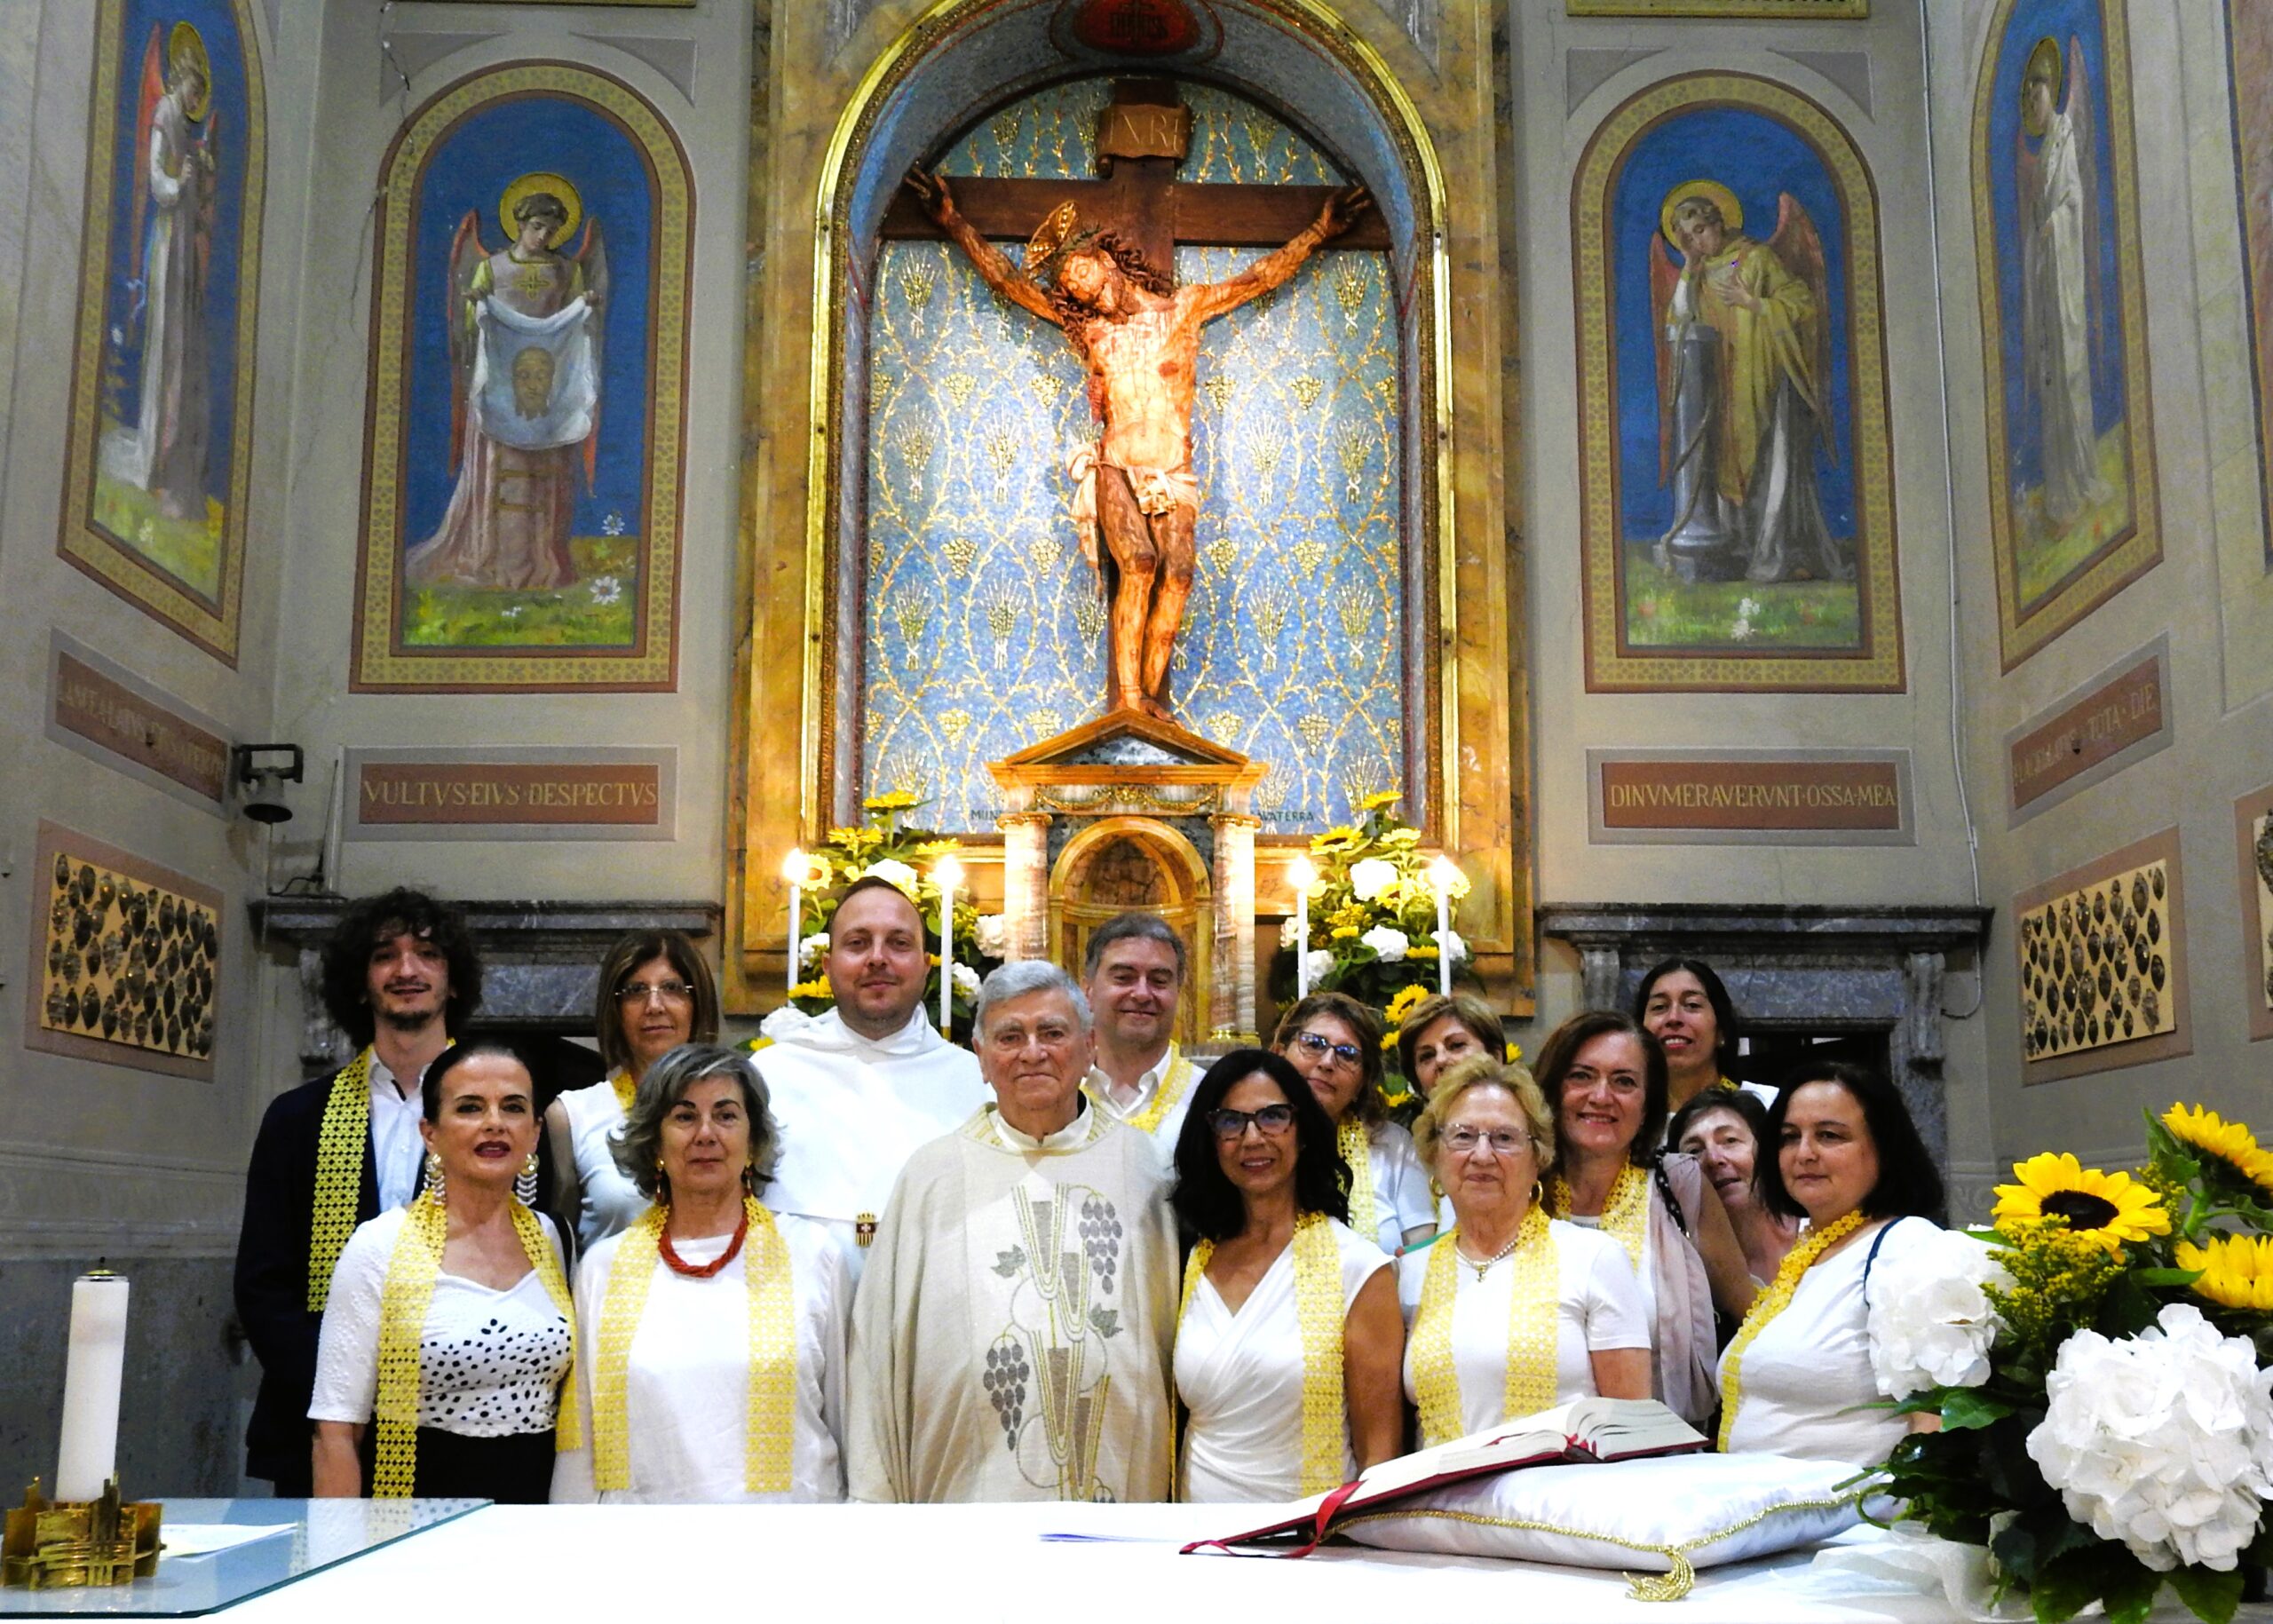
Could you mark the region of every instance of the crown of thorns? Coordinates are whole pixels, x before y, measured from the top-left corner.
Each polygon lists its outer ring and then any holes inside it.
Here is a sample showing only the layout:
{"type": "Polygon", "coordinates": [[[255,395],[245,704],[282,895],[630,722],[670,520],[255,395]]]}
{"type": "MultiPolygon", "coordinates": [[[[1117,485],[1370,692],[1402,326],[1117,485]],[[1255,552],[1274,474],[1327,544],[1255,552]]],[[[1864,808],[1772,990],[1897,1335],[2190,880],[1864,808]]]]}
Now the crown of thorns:
{"type": "Polygon", "coordinates": [[[1022,268],[1028,278],[1038,281],[1074,253],[1087,248],[1101,235],[1100,228],[1081,225],[1075,204],[1068,201],[1052,210],[1035,231],[1026,247],[1022,268]]]}

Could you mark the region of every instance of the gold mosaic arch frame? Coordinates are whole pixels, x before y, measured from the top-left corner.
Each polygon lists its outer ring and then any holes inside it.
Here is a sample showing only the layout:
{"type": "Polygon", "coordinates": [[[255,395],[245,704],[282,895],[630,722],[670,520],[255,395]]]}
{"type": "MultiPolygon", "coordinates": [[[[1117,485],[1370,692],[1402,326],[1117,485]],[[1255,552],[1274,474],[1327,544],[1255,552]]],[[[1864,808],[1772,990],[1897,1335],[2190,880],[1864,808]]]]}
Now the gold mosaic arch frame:
{"type": "Polygon", "coordinates": [[[2098,6],[2105,55],[2104,89],[2116,218],[2101,227],[2115,234],[2126,398],[2125,431],[2133,477],[2133,530],[2048,589],[2032,609],[2022,606],[2004,399],[2004,323],[2000,298],[1989,145],[1994,81],[2016,0],[1999,0],[1984,38],[1971,128],[1973,220],[1982,329],[1989,495],[1996,577],[2001,672],[2008,672],[2158,564],[2163,556],[2153,431],[2144,277],[2139,242],[2139,212],[2126,7],[2102,0],[2098,6]]]}
{"type": "Polygon", "coordinates": [[[110,183],[117,152],[116,118],[126,10],[124,0],[104,0],[97,18],[78,310],[59,552],[67,562],[232,668],[237,665],[252,456],[267,131],[262,49],[247,0],[232,0],[247,86],[246,175],[241,209],[239,300],[234,346],[230,482],[221,544],[218,597],[210,598],[98,531],[85,517],[95,475],[101,431],[99,397],[105,338],[106,296],[114,220],[110,183]]]}
{"type": "Polygon", "coordinates": [[[1689,691],[1833,693],[1901,692],[1905,677],[1878,202],[1874,180],[1853,138],[1823,106],[1788,87],[1746,73],[1703,72],[1665,80],[1632,96],[1597,127],[1581,156],[1572,183],[1573,270],[1577,313],[1580,452],[1587,686],[1589,692],[1689,691]],[[1847,332],[1857,515],[1856,545],[1861,649],[1802,653],[1660,652],[1633,649],[1624,639],[1622,548],[1614,384],[1618,337],[1612,309],[1610,200],[1628,154],[1643,136],[1672,117],[1710,107],[1737,107],[1772,116],[1808,141],[1820,156],[1840,194],[1848,252],[1847,332]]]}
{"type": "Polygon", "coordinates": [[[560,61],[531,61],[476,72],[436,92],[403,126],[380,165],[376,278],[371,308],[369,377],[351,689],[356,692],[653,692],[675,689],[687,381],[686,325],[691,290],[694,191],[692,168],[675,131],[656,107],[627,83],[598,70],[560,61]],[[400,643],[402,542],[400,500],[413,329],[412,202],[434,149],[471,115],[503,103],[547,96],[574,98],[614,121],[643,158],[656,199],[649,278],[647,409],[649,430],[640,511],[645,549],[638,638],[630,651],[534,650],[407,652],[400,643]]]}
{"type": "MultiPolygon", "coordinates": [[[[819,839],[829,820],[837,676],[827,654],[836,632],[832,519],[842,496],[844,335],[836,308],[838,246],[850,237],[850,208],[867,143],[893,91],[939,47],[998,5],[1000,0],[940,0],[879,55],[852,93],[824,152],[815,194],[811,386],[815,421],[807,458],[804,618],[799,816],[802,840],[819,839]]],[[[1435,147],[1421,115],[1377,51],[1318,0],[1255,0],[1333,56],[1351,75],[1392,139],[1426,213],[1414,230],[1428,246],[1414,255],[1414,303],[1429,321],[1412,395],[1428,414],[1421,432],[1432,432],[1434,454],[1424,458],[1420,544],[1428,548],[1437,659],[1426,673],[1429,784],[1424,824],[1447,849],[1458,848],[1459,701],[1457,683],[1444,679],[1457,634],[1456,622],[1449,292],[1445,244],[1445,194],[1435,147]]]]}

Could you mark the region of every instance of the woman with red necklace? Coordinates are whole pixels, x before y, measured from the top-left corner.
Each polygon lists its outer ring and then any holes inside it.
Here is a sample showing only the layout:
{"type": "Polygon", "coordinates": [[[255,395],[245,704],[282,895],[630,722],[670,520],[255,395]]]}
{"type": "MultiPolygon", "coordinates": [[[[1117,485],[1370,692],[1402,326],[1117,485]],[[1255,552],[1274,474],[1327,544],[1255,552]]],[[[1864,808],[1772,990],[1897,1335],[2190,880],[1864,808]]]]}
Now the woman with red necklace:
{"type": "Polygon", "coordinates": [[[688,1043],[648,1066],[614,1147],[616,1161],[652,1204],[628,1229],[593,1246],[578,1266],[576,1303],[581,1333],[592,1352],[576,1371],[588,1422],[582,1446],[559,1455],[553,1501],[700,1503],[841,1501],[843,1371],[851,1294],[841,1256],[820,1228],[790,1216],[776,1216],[756,1199],[779,1160],[780,1139],[764,1083],[744,1052],[688,1043]]]}

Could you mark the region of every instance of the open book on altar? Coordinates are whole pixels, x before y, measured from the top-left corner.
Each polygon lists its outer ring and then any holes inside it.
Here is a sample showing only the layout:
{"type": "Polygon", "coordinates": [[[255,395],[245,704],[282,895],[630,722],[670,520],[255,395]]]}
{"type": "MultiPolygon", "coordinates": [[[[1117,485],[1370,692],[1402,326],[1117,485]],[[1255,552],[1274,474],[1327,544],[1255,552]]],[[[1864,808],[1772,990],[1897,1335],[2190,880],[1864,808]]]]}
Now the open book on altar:
{"type": "Polygon", "coordinates": [[[1706,1438],[1657,1399],[1581,1398],[1375,1465],[1348,1484],[1295,1504],[1280,1519],[1242,1533],[1199,1542],[1184,1549],[1294,1541],[1300,1547],[1281,1554],[1302,1555],[1328,1536],[1340,1520],[1442,1485],[1528,1467],[1595,1462],[1606,1462],[1698,1451],[1707,1446],[1706,1438]]]}

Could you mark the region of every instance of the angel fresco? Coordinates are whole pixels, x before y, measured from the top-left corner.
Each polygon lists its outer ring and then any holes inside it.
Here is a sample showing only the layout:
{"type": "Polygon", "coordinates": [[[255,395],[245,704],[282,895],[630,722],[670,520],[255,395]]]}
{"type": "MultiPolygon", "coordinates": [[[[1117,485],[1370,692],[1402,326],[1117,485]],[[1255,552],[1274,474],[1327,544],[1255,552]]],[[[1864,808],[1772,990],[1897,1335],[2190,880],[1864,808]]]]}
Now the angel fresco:
{"type": "Polygon", "coordinates": [[[455,487],[439,529],[407,554],[405,574],[412,586],[449,584],[513,590],[562,589],[577,579],[571,543],[578,488],[591,489],[598,439],[605,308],[610,280],[600,222],[585,218],[578,188],[558,173],[532,173],[506,187],[499,210],[509,245],[494,252],[481,242],[477,212],[464,214],[450,247],[448,329],[453,384],[451,448],[455,487]],[[582,236],[573,253],[560,251],[582,224],[582,236]]]}
{"type": "Polygon", "coordinates": [[[116,337],[139,339],[140,364],[134,421],[107,429],[101,440],[100,469],[102,475],[150,495],[163,519],[206,526],[212,413],[205,293],[212,257],[220,118],[212,106],[212,72],[204,41],[192,22],[153,23],[143,54],[132,182],[127,317],[116,337]]]}
{"type": "Polygon", "coordinates": [[[1777,229],[1765,243],[1743,234],[1743,208],[1730,188],[1707,178],[1674,186],[1659,207],[1661,234],[1651,242],[1651,308],[1656,317],[1661,479],[1674,490],[1672,521],[1655,543],[1659,566],[1685,580],[1852,581],[1854,557],[1826,523],[1815,462],[1829,415],[1828,287],[1824,248],[1810,212],[1789,191],[1779,194],[1777,229]]]}
{"type": "Polygon", "coordinates": [[[2105,341],[2104,319],[2095,268],[2099,261],[2098,177],[2088,71],[2080,40],[2071,36],[2064,57],[2055,38],[2041,37],[2031,49],[2021,80],[2021,132],[2015,144],[2021,231],[2024,399],[2033,410],[2039,435],[2043,513],[2057,535],[2116,494],[2101,474],[2094,400],[2093,352],[2105,341]]]}

